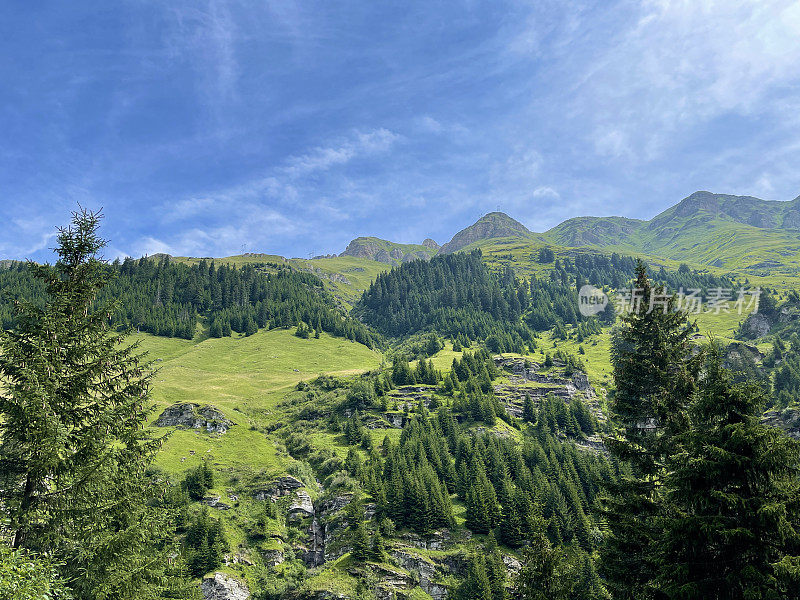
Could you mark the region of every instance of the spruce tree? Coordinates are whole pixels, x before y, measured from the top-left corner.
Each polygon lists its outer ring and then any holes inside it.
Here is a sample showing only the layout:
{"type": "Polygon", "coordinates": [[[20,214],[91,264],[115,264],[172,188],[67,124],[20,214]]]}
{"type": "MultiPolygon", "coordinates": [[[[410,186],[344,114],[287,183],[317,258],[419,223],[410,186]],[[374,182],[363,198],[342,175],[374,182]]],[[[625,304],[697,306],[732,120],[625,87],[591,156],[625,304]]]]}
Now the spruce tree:
{"type": "Polygon", "coordinates": [[[532,542],[523,555],[523,566],[516,578],[514,589],[516,597],[525,600],[570,600],[574,598],[573,592],[578,584],[580,573],[573,556],[560,547],[554,547],[545,536],[541,535],[532,542]]]}
{"type": "Polygon", "coordinates": [[[351,527],[352,531],[352,555],[353,559],[360,562],[368,560],[370,557],[371,551],[368,532],[363,522],[363,516],[351,527]]]}
{"type": "Polygon", "coordinates": [[[609,487],[609,496],[604,499],[602,506],[610,531],[603,547],[601,565],[615,597],[626,599],[659,597],[653,585],[658,567],[653,553],[654,541],[658,537],[657,520],[660,504],[659,489],[665,473],[665,462],[674,449],[675,440],[688,426],[687,404],[695,388],[701,358],[693,350],[689,340],[692,330],[685,313],[676,309],[676,298],[668,296],[663,287],[654,287],[648,278],[645,264],[639,261],[636,272],[635,297],[631,312],[620,317],[622,323],[612,338],[612,360],[615,388],[612,409],[619,430],[605,440],[612,457],[629,462],[633,472],[609,487]]]}
{"type": "Polygon", "coordinates": [[[493,600],[492,592],[486,569],[485,561],[483,557],[474,553],[470,558],[468,563],[466,576],[460,585],[456,588],[454,596],[455,600],[493,600]]]}
{"type": "Polygon", "coordinates": [[[122,598],[143,597],[157,576],[164,556],[145,547],[165,536],[161,515],[147,504],[154,488],[144,475],[160,442],[147,440],[142,431],[147,419],[152,372],[134,345],[123,344],[123,336],[111,333],[108,323],[117,306],[111,301],[97,301],[97,295],[109,280],[109,268],[97,255],[106,243],[96,235],[101,215],[83,209],[74,214],[71,226],[59,229],[56,265],[27,265],[48,291],[44,307],[23,301],[16,304],[16,329],[0,333],[0,505],[9,518],[14,547],[46,552],[63,562],[62,572],[77,598],[117,597],[122,598]]]}
{"type": "Polygon", "coordinates": [[[536,419],[536,413],[534,405],[532,400],[529,394],[525,394],[522,417],[524,421],[531,423],[535,423],[536,419]]]}
{"type": "Polygon", "coordinates": [[[659,548],[660,560],[659,586],[670,598],[727,599],[798,597],[797,583],[800,573],[800,471],[798,463],[800,445],[781,431],[762,423],[761,417],[766,398],[762,388],[752,383],[734,383],[732,373],[723,367],[723,359],[719,345],[712,344],[700,388],[691,405],[691,429],[681,438],[682,448],[670,460],[671,469],[666,481],[669,511],[659,548]]]}

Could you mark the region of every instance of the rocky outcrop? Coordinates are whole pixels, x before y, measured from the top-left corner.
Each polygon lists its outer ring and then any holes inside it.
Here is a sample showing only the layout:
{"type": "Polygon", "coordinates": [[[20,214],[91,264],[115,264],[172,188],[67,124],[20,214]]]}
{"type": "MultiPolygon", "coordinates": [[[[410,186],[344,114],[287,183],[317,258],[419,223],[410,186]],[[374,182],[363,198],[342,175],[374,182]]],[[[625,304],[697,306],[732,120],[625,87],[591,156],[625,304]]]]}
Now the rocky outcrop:
{"type": "Polygon", "coordinates": [[[255,491],[254,496],[256,500],[264,501],[268,499],[274,500],[280,497],[291,495],[294,491],[304,487],[303,482],[292,476],[284,476],[277,479],[264,488],[255,491]]]}
{"type": "Polygon", "coordinates": [[[154,423],[155,426],[164,427],[171,426],[188,429],[204,429],[209,433],[221,434],[226,432],[234,423],[225,417],[223,413],[213,406],[190,403],[177,403],[164,410],[154,423]]]}
{"type": "Polygon", "coordinates": [[[800,411],[790,408],[782,411],[775,409],[770,409],[765,413],[763,418],[766,423],[772,426],[782,429],[791,437],[800,441],[800,411]]]}
{"type": "Polygon", "coordinates": [[[284,554],[282,550],[274,549],[260,551],[265,564],[268,566],[273,567],[283,563],[285,560],[284,554]]]}
{"type": "Polygon", "coordinates": [[[531,237],[531,233],[525,226],[502,212],[492,212],[482,217],[474,224],[460,231],[448,242],[439,249],[440,254],[452,253],[481,240],[508,237],[531,237]]]}
{"type": "Polygon", "coordinates": [[[216,572],[213,576],[203,579],[201,586],[202,593],[205,600],[249,600],[251,596],[247,586],[243,583],[224,573],[216,572]]]}
{"type": "Polygon", "coordinates": [[[202,498],[202,502],[212,508],[215,508],[219,510],[229,510],[231,506],[221,501],[220,496],[210,496],[202,498]]]}
{"type": "Polygon", "coordinates": [[[774,324],[772,320],[763,313],[753,313],[746,318],[741,327],[741,331],[747,338],[754,339],[762,337],[768,334],[774,324]]]}
{"type": "Polygon", "coordinates": [[[298,517],[303,518],[309,516],[314,516],[315,512],[312,501],[308,493],[304,490],[299,490],[296,495],[288,510],[288,515],[290,520],[298,517]]]}
{"type": "Polygon", "coordinates": [[[451,531],[447,529],[442,529],[433,532],[426,536],[422,536],[413,532],[402,535],[401,538],[404,543],[419,549],[438,551],[445,550],[453,546],[458,542],[462,542],[471,538],[471,532],[465,531],[458,539],[454,539],[451,531]]]}
{"type": "Polygon", "coordinates": [[[422,245],[429,248],[435,249],[439,250],[440,246],[436,241],[430,238],[426,238],[422,243],[422,245]]]}
{"type": "Polygon", "coordinates": [[[340,256],[348,256],[359,257],[391,265],[395,265],[419,259],[429,260],[438,246],[407,244],[398,244],[377,238],[371,237],[360,237],[351,241],[345,250],[340,256]]]}

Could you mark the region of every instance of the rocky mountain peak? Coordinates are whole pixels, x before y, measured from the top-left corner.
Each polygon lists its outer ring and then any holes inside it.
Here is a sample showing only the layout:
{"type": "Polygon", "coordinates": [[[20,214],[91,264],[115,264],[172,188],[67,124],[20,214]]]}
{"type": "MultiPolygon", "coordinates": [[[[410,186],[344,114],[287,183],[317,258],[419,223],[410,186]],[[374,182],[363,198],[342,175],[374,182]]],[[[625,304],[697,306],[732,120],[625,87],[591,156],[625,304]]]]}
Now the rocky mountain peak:
{"type": "Polygon", "coordinates": [[[455,252],[480,240],[507,237],[529,237],[532,233],[521,223],[502,212],[491,212],[482,217],[472,225],[460,231],[447,243],[440,248],[440,253],[450,253],[455,252]]]}

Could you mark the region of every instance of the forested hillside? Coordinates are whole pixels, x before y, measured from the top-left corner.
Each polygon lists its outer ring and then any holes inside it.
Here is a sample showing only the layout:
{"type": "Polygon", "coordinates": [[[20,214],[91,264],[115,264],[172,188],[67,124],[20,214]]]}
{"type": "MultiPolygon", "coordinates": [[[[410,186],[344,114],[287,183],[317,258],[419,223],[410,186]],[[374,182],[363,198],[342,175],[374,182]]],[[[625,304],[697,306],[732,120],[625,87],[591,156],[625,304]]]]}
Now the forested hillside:
{"type": "MultiPolygon", "coordinates": [[[[375,345],[377,337],[359,322],[343,315],[317,277],[276,263],[246,264],[239,268],[202,260],[190,266],[169,261],[166,256],[159,259],[126,259],[108,265],[110,282],[100,293],[98,300],[116,299],[120,308],[112,317],[112,324],[119,329],[133,328],[160,336],[191,339],[195,336],[200,318],[206,322],[212,337],[230,336],[232,331],[250,335],[263,328],[292,327],[302,324],[312,331],[323,331],[357,341],[371,347],[375,345]]],[[[28,299],[41,306],[45,301],[45,289],[25,263],[16,263],[0,272],[0,285],[4,295],[0,300],[0,317],[4,329],[12,327],[15,323],[12,303],[14,299],[28,299]]]]}

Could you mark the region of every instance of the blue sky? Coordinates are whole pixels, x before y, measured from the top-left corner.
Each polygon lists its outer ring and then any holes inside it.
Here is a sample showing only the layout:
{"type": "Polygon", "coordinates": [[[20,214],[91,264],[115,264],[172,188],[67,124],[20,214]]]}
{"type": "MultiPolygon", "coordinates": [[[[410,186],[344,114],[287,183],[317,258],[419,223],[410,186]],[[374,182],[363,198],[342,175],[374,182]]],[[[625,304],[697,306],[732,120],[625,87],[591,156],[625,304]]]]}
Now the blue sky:
{"type": "Polygon", "coordinates": [[[647,219],[698,189],[788,200],[800,194],[800,3],[774,0],[601,1],[539,0],[532,2],[324,2],[196,0],[111,2],[12,0],[4,4],[0,40],[0,257],[46,258],[56,224],[64,224],[75,204],[104,209],[110,256],[163,252],[199,256],[222,256],[248,251],[298,256],[341,251],[352,237],[369,234],[407,243],[431,237],[442,243],[482,214],[499,208],[539,232],[571,216],[616,214],[647,219]]]}

